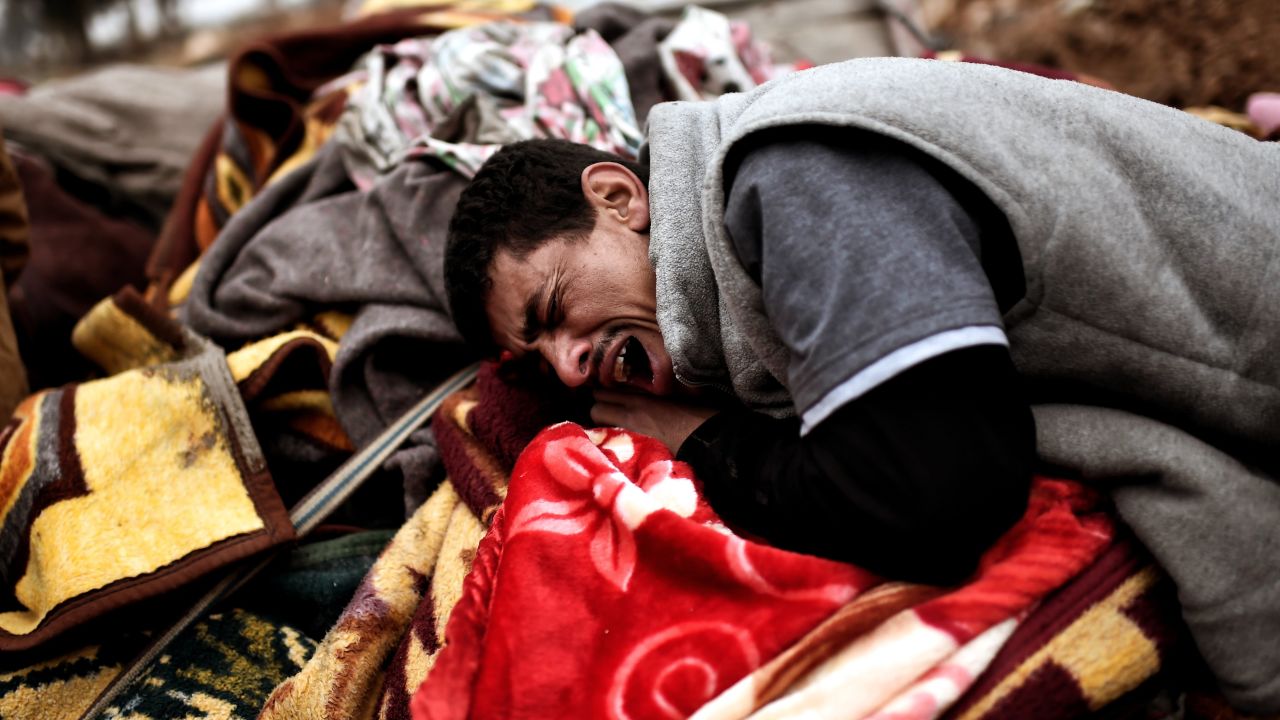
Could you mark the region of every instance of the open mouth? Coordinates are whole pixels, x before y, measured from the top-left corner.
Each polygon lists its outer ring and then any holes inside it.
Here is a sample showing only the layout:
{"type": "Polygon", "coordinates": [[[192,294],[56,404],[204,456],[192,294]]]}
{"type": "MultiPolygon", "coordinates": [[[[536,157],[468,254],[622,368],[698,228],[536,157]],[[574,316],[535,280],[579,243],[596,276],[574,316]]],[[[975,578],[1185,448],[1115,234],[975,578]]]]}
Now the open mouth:
{"type": "Polygon", "coordinates": [[[632,336],[626,340],[614,361],[613,374],[614,382],[625,383],[635,378],[652,383],[653,375],[648,355],[640,341],[636,337],[632,336]]]}

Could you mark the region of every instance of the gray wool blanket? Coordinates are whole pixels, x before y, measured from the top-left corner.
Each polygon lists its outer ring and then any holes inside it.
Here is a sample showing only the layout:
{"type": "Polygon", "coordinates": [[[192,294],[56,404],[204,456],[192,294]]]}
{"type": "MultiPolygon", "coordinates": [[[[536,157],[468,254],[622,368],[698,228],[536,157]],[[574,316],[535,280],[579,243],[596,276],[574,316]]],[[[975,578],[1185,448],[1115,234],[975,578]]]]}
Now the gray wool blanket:
{"type": "Polygon", "coordinates": [[[22,96],[0,95],[0,124],[7,138],[106,192],[118,206],[140,208],[157,228],[163,220],[179,190],[186,169],[206,131],[221,112],[226,98],[226,64],[219,63],[196,69],[167,68],[132,65],[113,65],[78,76],[41,83],[22,96]]]}
{"type": "MultiPolygon", "coordinates": [[[[336,415],[357,447],[363,447],[440,381],[471,360],[447,313],[443,277],[443,255],[448,223],[465,179],[426,161],[408,161],[382,178],[367,192],[356,191],[350,183],[336,144],[325,145],[309,162],[266,188],[230,220],[203,258],[181,318],[196,331],[229,348],[285,331],[327,309],[354,313],[354,321],[342,339],[329,382],[336,415]]],[[[422,501],[439,463],[432,436],[423,429],[388,462],[404,474],[407,511],[422,501]]]]}

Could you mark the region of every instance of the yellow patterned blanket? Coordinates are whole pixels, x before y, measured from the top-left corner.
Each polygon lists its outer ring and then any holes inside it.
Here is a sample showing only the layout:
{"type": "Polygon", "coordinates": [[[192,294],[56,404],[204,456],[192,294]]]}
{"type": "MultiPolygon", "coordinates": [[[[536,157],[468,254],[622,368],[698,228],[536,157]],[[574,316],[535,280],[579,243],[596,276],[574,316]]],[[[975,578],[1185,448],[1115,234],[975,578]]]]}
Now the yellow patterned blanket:
{"type": "Polygon", "coordinates": [[[28,650],[112,610],[169,591],[215,569],[293,538],[293,529],[267,469],[226,356],[221,350],[143,304],[136,295],[125,294],[99,304],[88,327],[109,327],[111,331],[76,339],[113,376],[39,393],[25,400],[0,437],[0,652],[28,650]]]}

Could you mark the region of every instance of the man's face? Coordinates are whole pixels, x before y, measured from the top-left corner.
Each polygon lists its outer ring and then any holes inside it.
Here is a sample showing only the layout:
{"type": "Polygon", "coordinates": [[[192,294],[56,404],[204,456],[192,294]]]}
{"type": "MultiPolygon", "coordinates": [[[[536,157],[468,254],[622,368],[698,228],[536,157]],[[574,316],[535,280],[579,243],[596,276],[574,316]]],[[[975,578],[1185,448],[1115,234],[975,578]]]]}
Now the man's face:
{"type": "Polygon", "coordinates": [[[614,389],[631,389],[658,395],[671,394],[678,386],[656,321],[655,276],[648,259],[648,236],[601,211],[589,237],[575,241],[552,239],[521,260],[502,250],[494,259],[489,273],[493,284],[485,306],[497,345],[519,357],[532,353],[540,354],[566,386],[614,389]]]}

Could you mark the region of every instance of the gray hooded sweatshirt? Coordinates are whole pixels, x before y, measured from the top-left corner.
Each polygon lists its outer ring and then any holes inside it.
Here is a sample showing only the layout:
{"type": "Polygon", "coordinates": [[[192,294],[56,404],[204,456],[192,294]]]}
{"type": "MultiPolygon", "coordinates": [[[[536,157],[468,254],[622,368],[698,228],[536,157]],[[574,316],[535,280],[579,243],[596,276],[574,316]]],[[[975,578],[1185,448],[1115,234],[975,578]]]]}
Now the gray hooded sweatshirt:
{"type": "Polygon", "coordinates": [[[682,382],[726,386],[751,406],[778,416],[794,412],[786,385],[787,350],[770,326],[760,288],[740,265],[723,225],[725,158],[736,142],[767,128],[815,124],[866,129],[908,144],[943,162],[986,194],[1006,215],[1022,255],[1026,294],[1003,318],[1015,365],[1032,379],[1096,390],[1121,399],[1120,408],[1057,404],[1035,407],[1038,450],[1044,460],[1110,488],[1118,510],[1173,578],[1191,631],[1230,701],[1248,712],[1280,712],[1280,369],[1280,148],[1160,105],[1110,91],[987,66],[878,57],[823,66],[709,103],[669,103],[656,106],[649,117],[650,259],[656,270],[660,329],[682,382]]]}

